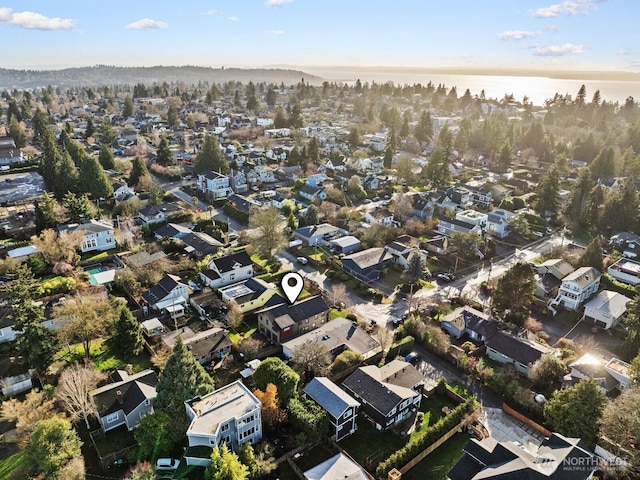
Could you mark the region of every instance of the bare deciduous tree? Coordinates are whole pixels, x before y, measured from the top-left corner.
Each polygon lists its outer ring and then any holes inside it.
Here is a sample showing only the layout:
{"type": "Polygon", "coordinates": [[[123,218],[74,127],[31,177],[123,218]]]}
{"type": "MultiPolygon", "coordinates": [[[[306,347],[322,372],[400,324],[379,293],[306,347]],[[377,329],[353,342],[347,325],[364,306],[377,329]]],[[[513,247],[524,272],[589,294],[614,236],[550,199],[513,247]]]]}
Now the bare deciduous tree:
{"type": "Polygon", "coordinates": [[[230,327],[235,330],[238,331],[242,325],[244,320],[244,314],[241,309],[239,305],[236,301],[232,300],[232,301],[228,303],[228,310],[226,315],[226,319],[230,327]]]}
{"type": "Polygon", "coordinates": [[[308,377],[309,379],[315,376],[323,376],[327,374],[332,361],[331,357],[326,347],[322,344],[316,341],[307,340],[307,341],[295,348],[293,352],[294,366],[299,373],[308,377]]]}
{"type": "Polygon", "coordinates": [[[334,283],[328,287],[325,291],[325,296],[329,305],[334,306],[339,306],[344,305],[343,309],[344,308],[351,308],[351,302],[345,284],[341,283],[334,283]]]}
{"type": "Polygon", "coordinates": [[[381,347],[382,351],[382,362],[385,363],[387,353],[390,346],[393,340],[393,334],[383,325],[378,325],[377,330],[375,336],[376,339],[379,343],[381,347]]]}
{"type": "Polygon", "coordinates": [[[97,387],[98,383],[106,377],[104,374],[95,370],[89,365],[82,365],[76,364],[66,368],[61,374],[56,391],[56,396],[64,408],[73,420],[84,420],[88,430],[90,428],[89,421],[89,417],[98,414],[96,406],[93,402],[89,393],[97,387]]]}
{"type": "Polygon", "coordinates": [[[163,370],[166,364],[169,357],[171,356],[172,352],[171,348],[163,345],[159,348],[158,348],[152,356],[151,359],[152,364],[159,370],[163,370]]]}
{"type": "Polygon", "coordinates": [[[47,263],[51,265],[62,262],[74,265],[79,258],[77,251],[80,247],[84,237],[82,233],[77,231],[71,232],[63,232],[59,235],[53,229],[47,229],[42,231],[39,236],[33,236],[31,240],[47,263]]]}
{"type": "Polygon", "coordinates": [[[36,389],[26,394],[25,398],[22,402],[16,398],[12,398],[3,402],[0,411],[0,419],[7,421],[16,423],[18,433],[21,437],[32,431],[36,424],[42,420],[54,416],[54,400],[48,398],[43,391],[36,389]]]}

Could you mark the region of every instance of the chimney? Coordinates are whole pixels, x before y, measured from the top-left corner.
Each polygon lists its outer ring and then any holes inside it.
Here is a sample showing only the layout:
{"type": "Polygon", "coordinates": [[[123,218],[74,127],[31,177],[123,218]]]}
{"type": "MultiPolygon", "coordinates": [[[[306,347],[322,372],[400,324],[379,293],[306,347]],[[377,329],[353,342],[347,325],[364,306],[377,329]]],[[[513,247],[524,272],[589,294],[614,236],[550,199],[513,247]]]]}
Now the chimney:
{"type": "Polygon", "coordinates": [[[122,405],[124,402],[123,396],[121,390],[117,390],[115,394],[116,396],[116,398],[119,404],[122,405]]]}
{"type": "Polygon", "coordinates": [[[399,471],[395,468],[394,468],[388,472],[388,480],[400,480],[402,476],[401,472],[399,471]]]}

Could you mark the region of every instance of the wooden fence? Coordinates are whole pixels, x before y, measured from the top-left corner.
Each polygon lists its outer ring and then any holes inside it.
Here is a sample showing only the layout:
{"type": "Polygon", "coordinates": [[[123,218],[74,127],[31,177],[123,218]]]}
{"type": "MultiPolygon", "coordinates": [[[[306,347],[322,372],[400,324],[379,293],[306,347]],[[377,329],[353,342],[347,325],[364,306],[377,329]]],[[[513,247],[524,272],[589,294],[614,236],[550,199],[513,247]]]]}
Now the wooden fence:
{"type": "Polygon", "coordinates": [[[505,403],[503,403],[502,408],[504,412],[531,427],[542,434],[546,437],[551,436],[552,432],[531,419],[519,412],[510,407],[505,403]]]}

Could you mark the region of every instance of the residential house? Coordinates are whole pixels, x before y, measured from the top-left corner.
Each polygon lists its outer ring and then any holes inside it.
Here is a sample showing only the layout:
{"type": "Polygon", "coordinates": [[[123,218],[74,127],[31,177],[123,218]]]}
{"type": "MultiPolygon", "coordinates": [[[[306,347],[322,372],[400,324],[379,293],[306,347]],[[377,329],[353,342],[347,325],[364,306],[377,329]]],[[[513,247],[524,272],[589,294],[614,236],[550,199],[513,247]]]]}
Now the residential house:
{"type": "Polygon", "coordinates": [[[550,259],[540,264],[535,268],[538,274],[542,275],[546,275],[548,274],[553,276],[560,281],[575,271],[574,267],[564,259],[550,259]]]}
{"type": "Polygon", "coordinates": [[[193,231],[190,228],[183,225],[172,223],[167,223],[166,225],[162,225],[153,232],[154,236],[157,240],[161,240],[167,238],[176,239],[180,239],[186,236],[193,231]]]}
{"type": "Polygon", "coordinates": [[[483,232],[486,229],[488,220],[488,214],[478,212],[474,210],[465,210],[460,212],[456,213],[456,219],[460,221],[475,225],[480,227],[483,232]]]}
{"type": "Polygon", "coordinates": [[[328,320],[329,308],[321,296],[317,295],[297,301],[293,304],[289,304],[285,302],[267,306],[257,312],[258,316],[258,330],[270,339],[270,340],[279,344],[285,341],[314,329],[318,328],[328,320]]]}
{"type": "Polygon", "coordinates": [[[621,258],[610,266],[607,268],[607,273],[617,280],[630,285],[637,285],[640,281],[640,263],[628,258],[621,258]]]}
{"type": "Polygon", "coordinates": [[[233,451],[237,451],[240,446],[248,442],[256,443],[262,439],[261,403],[241,381],[236,381],[206,395],[197,397],[185,402],[187,416],[190,423],[186,433],[188,442],[188,446],[184,456],[186,463],[192,465],[207,466],[210,462],[211,452],[214,447],[220,447],[225,444],[233,451]]]}
{"type": "Polygon", "coordinates": [[[213,199],[220,198],[225,198],[233,193],[229,179],[229,177],[220,173],[209,170],[204,170],[206,171],[198,173],[198,190],[205,194],[209,198],[213,199]]]}
{"type": "Polygon", "coordinates": [[[422,374],[412,365],[406,362],[398,360],[393,360],[379,369],[376,365],[360,367],[344,380],[343,387],[348,393],[361,403],[362,410],[375,424],[377,429],[382,430],[393,428],[411,416],[419,407],[422,396],[421,392],[424,381],[422,374]]]}
{"type": "Polygon", "coordinates": [[[466,185],[462,188],[466,188],[470,193],[470,199],[473,204],[477,207],[485,209],[489,208],[491,205],[493,200],[491,191],[484,188],[470,185],[466,185]]]}
{"type": "Polygon", "coordinates": [[[319,174],[313,174],[306,177],[305,183],[310,186],[316,188],[320,188],[324,186],[324,182],[326,182],[329,178],[328,176],[322,173],[317,173],[319,174]]]}
{"type": "Polygon", "coordinates": [[[496,331],[486,342],[486,354],[490,359],[503,364],[513,364],[516,370],[523,375],[527,376],[532,365],[546,353],[552,353],[553,349],[546,346],[523,337],[518,337],[506,332],[500,331],[496,331]]]}
{"type": "Polygon", "coordinates": [[[234,193],[228,197],[227,201],[237,209],[249,215],[252,209],[261,207],[263,205],[257,201],[241,195],[234,193]]]}
{"type": "Polygon", "coordinates": [[[447,253],[449,248],[449,244],[448,237],[444,235],[438,235],[422,243],[423,248],[427,249],[427,252],[431,252],[439,255],[443,255],[447,253]]]}
{"type": "Polygon", "coordinates": [[[66,232],[80,232],[83,236],[79,248],[84,253],[94,251],[104,251],[112,249],[116,247],[115,233],[113,225],[105,221],[91,219],[83,224],[69,224],[57,228],[59,234],[66,232]]]}
{"type": "Polygon", "coordinates": [[[250,312],[263,307],[273,297],[278,295],[277,290],[266,284],[263,280],[256,278],[251,278],[241,282],[219,288],[218,292],[223,301],[228,302],[235,301],[243,313],[250,312]]]}
{"type": "Polygon", "coordinates": [[[446,216],[442,216],[439,220],[437,229],[439,233],[448,237],[455,232],[464,233],[468,233],[473,232],[481,236],[482,231],[482,227],[475,224],[470,223],[446,216]]]}
{"type": "Polygon", "coordinates": [[[232,170],[230,173],[230,185],[232,189],[235,193],[242,194],[248,192],[248,183],[246,174],[241,170],[232,170]]]}
{"type": "Polygon", "coordinates": [[[111,183],[113,190],[113,197],[117,205],[120,201],[124,201],[134,196],[135,192],[133,188],[129,187],[125,181],[121,180],[116,180],[111,183]]]}
{"type": "Polygon", "coordinates": [[[586,303],[584,313],[582,318],[584,321],[593,322],[595,326],[604,330],[608,330],[618,324],[627,310],[627,305],[631,299],[619,293],[607,290],[602,290],[593,298],[586,303]]]}
{"type": "Polygon", "coordinates": [[[349,350],[358,353],[366,360],[372,357],[381,351],[380,343],[370,335],[363,330],[359,328],[350,320],[342,317],[338,317],[331,321],[323,324],[315,329],[282,343],[283,355],[295,361],[295,353],[298,348],[308,342],[320,343],[332,357],[335,357],[344,351],[349,350]]]}
{"type": "Polygon", "coordinates": [[[414,192],[405,194],[410,200],[413,211],[413,216],[424,219],[433,217],[434,205],[434,201],[428,193],[420,192],[414,192]]]}
{"type": "Polygon", "coordinates": [[[468,306],[464,306],[455,310],[442,319],[441,324],[441,328],[445,330],[452,337],[458,339],[466,334],[476,342],[483,342],[490,336],[494,334],[497,329],[492,329],[489,333],[484,325],[488,323],[493,323],[486,314],[468,306]]]}
{"type": "Polygon", "coordinates": [[[386,226],[395,227],[399,227],[401,223],[395,221],[393,212],[386,208],[377,208],[379,209],[370,210],[365,213],[363,217],[364,221],[370,224],[381,224],[386,226]]]}
{"type": "Polygon", "coordinates": [[[300,197],[311,202],[315,202],[319,200],[324,200],[328,197],[326,193],[321,187],[314,187],[308,184],[305,184],[298,190],[300,197]]]}
{"type": "Polygon", "coordinates": [[[600,284],[601,273],[592,267],[581,267],[564,278],[556,297],[549,302],[548,306],[554,311],[553,307],[560,305],[569,310],[577,310],[586,300],[597,292],[600,284]]]}
{"type": "Polygon", "coordinates": [[[453,205],[455,210],[467,210],[473,205],[471,193],[467,188],[459,185],[454,187],[444,188],[439,188],[438,191],[440,193],[445,193],[450,200],[453,205]]]}
{"type": "Polygon", "coordinates": [[[0,165],[11,165],[26,160],[26,157],[24,157],[19,148],[17,148],[14,141],[12,137],[8,136],[2,136],[0,139],[0,165]]]}
{"type": "Polygon", "coordinates": [[[194,332],[190,327],[182,327],[181,329],[167,332],[161,337],[164,344],[172,350],[178,338],[181,338],[184,344],[192,353],[198,362],[203,365],[208,365],[213,361],[221,359],[231,353],[232,343],[228,336],[227,331],[221,328],[211,328],[198,332],[194,332]]]}
{"type": "Polygon", "coordinates": [[[255,165],[247,174],[247,179],[248,183],[272,183],[276,182],[274,171],[269,167],[265,165],[255,165]]]}
{"type": "Polygon", "coordinates": [[[144,224],[149,225],[168,221],[170,214],[182,210],[182,209],[179,205],[172,203],[166,203],[159,205],[151,205],[144,208],[139,211],[138,216],[144,224]]]}
{"type": "Polygon", "coordinates": [[[329,241],[343,235],[348,235],[347,231],[339,228],[327,223],[323,223],[321,224],[308,226],[299,228],[294,231],[295,238],[302,241],[305,246],[328,245],[329,241]]]}
{"type": "Polygon", "coordinates": [[[610,245],[621,251],[625,257],[632,258],[637,257],[640,251],[640,235],[629,232],[620,232],[611,237],[609,240],[610,245]]]}
{"type": "Polygon", "coordinates": [[[287,128],[280,128],[276,129],[265,129],[264,134],[266,137],[271,138],[278,138],[289,137],[291,134],[291,129],[287,128]]]}
{"type": "Polygon", "coordinates": [[[375,247],[345,256],[342,260],[343,270],[363,282],[368,283],[379,279],[382,272],[389,263],[393,261],[393,256],[384,248],[375,247]]]}
{"type": "Polygon", "coordinates": [[[498,183],[491,185],[490,190],[493,198],[497,200],[500,200],[513,195],[513,188],[503,184],[498,183]]]}
{"type": "Polygon", "coordinates": [[[492,437],[481,440],[471,439],[464,448],[464,455],[448,473],[448,480],[480,480],[529,479],[568,480],[587,480],[594,477],[601,464],[580,439],[565,437],[557,433],[553,433],[550,437],[545,439],[534,452],[510,441],[498,441],[492,437]]]}
{"type": "Polygon", "coordinates": [[[304,393],[327,412],[329,418],[330,428],[330,436],[336,443],[357,430],[357,419],[360,403],[326,377],[314,377],[304,388],[304,393]]]}
{"type": "Polygon", "coordinates": [[[190,257],[201,258],[207,255],[216,253],[223,247],[222,243],[204,232],[192,232],[180,239],[184,246],[184,250],[190,257]]]}
{"type": "Polygon", "coordinates": [[[570,372],[563,379],[563,387],[567,387],[581,381],[587,380],[594,380],[599,390],[607,395],[619,392],[632,385],[632,381],[628,375],[628,368],[630,365],[616,358],[612,358],[608,361],[603,357],[590,353],[586,353],[569,365],[570,372]]]}
{"type": "Polygon", "coordinates": [[[219,288],[246,280],[253,277],[253,263],[245,250],[242,250],[235,253],[212,259],[209,263],[208,268],[200,273],[200,277],[206,285],[215,288],[219,288]]]}
{"type": "Polygon", "coordinates": [[[143,417],[147,414],[153,412],[153,403],[156,397],[156,386],[158,382],[156,374],[153,370],[145,370],[133,375],[129,375],[123,370],[117,370],[113,377],[113,381],[105,386],[92,390],[89,395],[96,408],[98,419],[104,432],[124,425],[130,431],[136,428],[143,417]]]}
{"type": "Polygon", "coordinates": [[[394,262],[404,268],[408,266],[410,257],[415,254],[419,256],[426,265],[427,257],[428,256],[426,251],[420,248],[420,240],[409,235],[402,235],[385,247],[388,253],[389,253],[393,256],[394,262]]]}
{"type": "Polygon", "coordinates": [[[157,311],[164,310],[175,316],[180,316],[184,315],[184,305],[188,304],[189,300],[189,287],[181,281],[180,277],[173,275],[165,274],[157,284],[142,294],[142,302],[147,306],[157,311]]]}
{"type": "Polygon", "coordinates": [[[343,157],[338,157],[336,158],[332,158],[328,160],[325,164],[325,168],[329,170],[338,171],[342,171],[346,170],[347,167],[343,157]]]}
{"type": "Polygon", "coordinates": [[[490,234],[502,239],[509,235],[508,225],[511,220],[515,215],[514,213],[503,209],[496,209],[488,213],[486,227],[486,231],[490,234]]]}
{"type": "Polygon", "coordinates": [[[303,473],[304,480],[368,480],[371,478],[363,468],[348,456],[341,452],[328,459],[303,473]]]}
{"type": "Polygon", "coordinates": [[[380,187],[380,178],[374,173],[369,172],[361,180],[361,184],[363,188],[367,191],[377,191],[380,187]]]}

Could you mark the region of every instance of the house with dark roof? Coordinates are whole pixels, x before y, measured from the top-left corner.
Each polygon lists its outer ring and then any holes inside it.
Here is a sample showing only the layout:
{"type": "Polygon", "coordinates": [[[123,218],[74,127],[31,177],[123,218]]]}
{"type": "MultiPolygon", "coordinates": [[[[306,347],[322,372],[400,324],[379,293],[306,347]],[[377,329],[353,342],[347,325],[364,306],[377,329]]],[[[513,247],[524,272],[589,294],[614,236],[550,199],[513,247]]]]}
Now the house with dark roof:
{"type": "Polygon", "coordinates": [[[123,425],[130,431],[136,428],[140,420],[147,414],[153,412],[153,403],[156,397],[156,387],[158,380],[156,374],[153,370],[146,370],[130,376],[124,370],[118,370],[114,375],[113,382],[99,388],[92,390],[89,394],[98,412],[98,418],[104,432],[108,431],[123,425]]]}
{"type": "MultiPolygon", "coordinates": [[[[278,344],[319,327],[328,321],[329,308],[324,300],[321,296],[317,295],[290,304],[283,300],[282,302],[267,306],[257,312],[258,316],[258,330],[270,339],[278,344]]],[[[275,295],[272,299],[276,299],[275,295]]]]}
{"type": "Polygon", "coordinates": [[[209,263],[208,268],[200,273],[200,277],[206,285],[214,288],[218,288],[245,280],[253,277],[253,263],[250,257],[244,249],[235,253],[212,259],[209,263]]]}
{"type": "Polygon", "coordinates": [[[228,336],[227,331],[221,328],[212,328],[198,332],[194,332],[191,328],[187,327],[180,328],[182,329],[167,332],[161,336],[163,343],[172,349],[176,342],[177,338],[181,338],[184,344],[192,353],[198,362],[203,365],[206,365],[213,361],[221,359],[231,352],[232,343],[228,336]]]}
{"type": "Polygon", "coordinates": [[[184,305],[188,304],[189,300],[189,288],[186,284],[182,283],[180,277],[173,275],[165,274],[157,284],[142,294],[142,302],[147,306],[155,310],[160,311],[165,310],[174,315],[180,315],[184,314],[184,305]]]}
{"type": "Polygon", "coordinates": [[[249,214],[253,208],[259,208],[262,204],[245,196],[234,193],[228,197],[227,201],[237,209],[242,212],[249,214]]]}
{"type": "Polygon", "coordinates": [[[518,337],[502,331],[495,331],[497,332],[486,340],[486,354],[490,359],[503,364],[513,364],[516,370],[523,375],[528,375],[531,366],[545,354],[554,352],[554,349],[523,337],[518,337]]]}
{"type": "Polygon", "coordinates": [[[225,198],[233,193],[233,191],[230,185],[230,181],[229,177],[223,174],[209,170],[201,172],[197,174],[197,186],[198,190],[204,193],[208,197],[212,199],[225,198]]]}
{"type": "Polygon", "coordinates": [[[310,202],[314,202],[318,200],[324,200],[328,197],[326,193],[322,187],[315,187],[308,184],[303,184],[298,191],[300,197],[310,202]]]}
{"type": "Polygon", "coordinates": [[[161,240],[167,238],[178,239],[182,238],[191,233],[191,228],[187,227],[183,225],[171,223],[167,223],[166,225],[162,225],[153,232],[154,236],[157,240],[161,240]]]}
{"type": "Polygon", "coordinates": [[[321,223],[323,224],[312,225],[299,228],[294,231],[295,237],[303,242],[304,245],[308,246],[323,245],[327,245],[331,240],[343,235],[348,235],[349,232],[345,230],[332,225],[328,223],[321,223]]]}
{"type": "Polygon", "coordinates": [[[434,206],[434,202],[429,193],[421,192],[415,192],[411,193],[406,194],[410,200],[413,211],[413,216],[424,219],[426,218],[430,218],[433,216],[434,206]]]}
{"type": "Polygon", "coordinates": [[[464,234],[473,232],[480,235],[482,231],[482,227],[478,225],[446,216],[442,216],[439,220],[437,229],[439,233],[449,237],[453,232],[466,233],[464,234]]]}
{"type": "Polygon", "coordinates": [[[159,205],[151,205],[144,208],[139,211],[138,216],[144,224],[149,225],[168,221],[170,214],[182,210],[182,209],[179,205],[172,203],[166,203],[159,205]]]}
{"type": "Polygon", "coordinates": [[[362,282],[367,283],[378,280],[384,268],[393,261],[393,255],[384,248],[376,247],[354,253],[346,256],[342,259],[343,265],[343,270],[362,282]]]}
{"type": "Polygon", "coordinates": [[[393,262],[404,268],[408,267],[409,259],[412,255],[416,254],[426,263],[428,255],[426,251],[420,248],[420,240],[409,235],[402,235],[385,246],[386,250],[393,256],[393,262]]]}
{"type": "Polygon", "coordinates": [[[256,278],[251,278],[238,283],[219,288],[218,292],[223,301],[228,302],[235,301],[243,313],[251,312],[264,307],[269,300],[274,296],[279,297],[281,301],[285,301],[278,294],[276,289],[269,286],[263,280],[256,278]]]}
{"type": "Polygon", "coordinates": [[[484,188],[470,185],[464,185],[463,189],[464,188],[470,192],[470,199],[473,204],[478,207],[483,208],[489,208],[492,202],[492,192],[484,188]]]}
{"type": "Polygon", "coordinates": [[[536,451],[530,451],[513,442],[499,442],[491,437],[481,440],[471,439],[465,446],[463,456],[448,474],[448,480],[531,480],[535,479],[562,480],[586,480],[592,478],[598,469],[600,462],[579,438],[568,438],[554,432],[549,438],[545,439],[536,451]]]}
{"type": "Polygon", "coordinates": [[[222,243],[211,236],[203,232],[191,232],[180,239],[184,246],[184,250],[191,258],[201,258],[207,255],[214,254],[218,252],[223,247],[222,243]]]}
{"type": "Polygon", "coordinates": [[[415,413],[419,407],[422,396],[421,391],[424,381],[424,377],[412,364],[399,360],[394,360],[379,369],[376,365],[360,367],[344,380],[343,387],[348,393],[361,403],[362,411],[375,423],[376,428],[386,430],[394,427],[415,413]]]}
{"type": "Polygon", "coordinates": [[[327,412],[329,418],[331,434],[331,438],[335,441],[339,441],[357,430],[357,419],[360,403],[326,377],[314,377],[304,388],[304,393],[327,412]]]}
{"type": "Polygon", "coordinates": [[[441,326],[449,335],[457,339],[466,334],[473,340],[477,342],[483,342],[497,331],[497,322],[491,321],[486,314],[469,306],[464,306],[455,310],[442,319],[441,326]],[[487,328],[488,324],[492,324],[494,328],[487,328]]]}
{"type": "Polygon", "coordinates": [[[496,209],[488,213],[488,216],[486,225],[486,229],[488,233],[499,238],[505,238],[509,233],[508,227],[511,220],[515,215],[514,213],[503,209],[496,209]]]}

